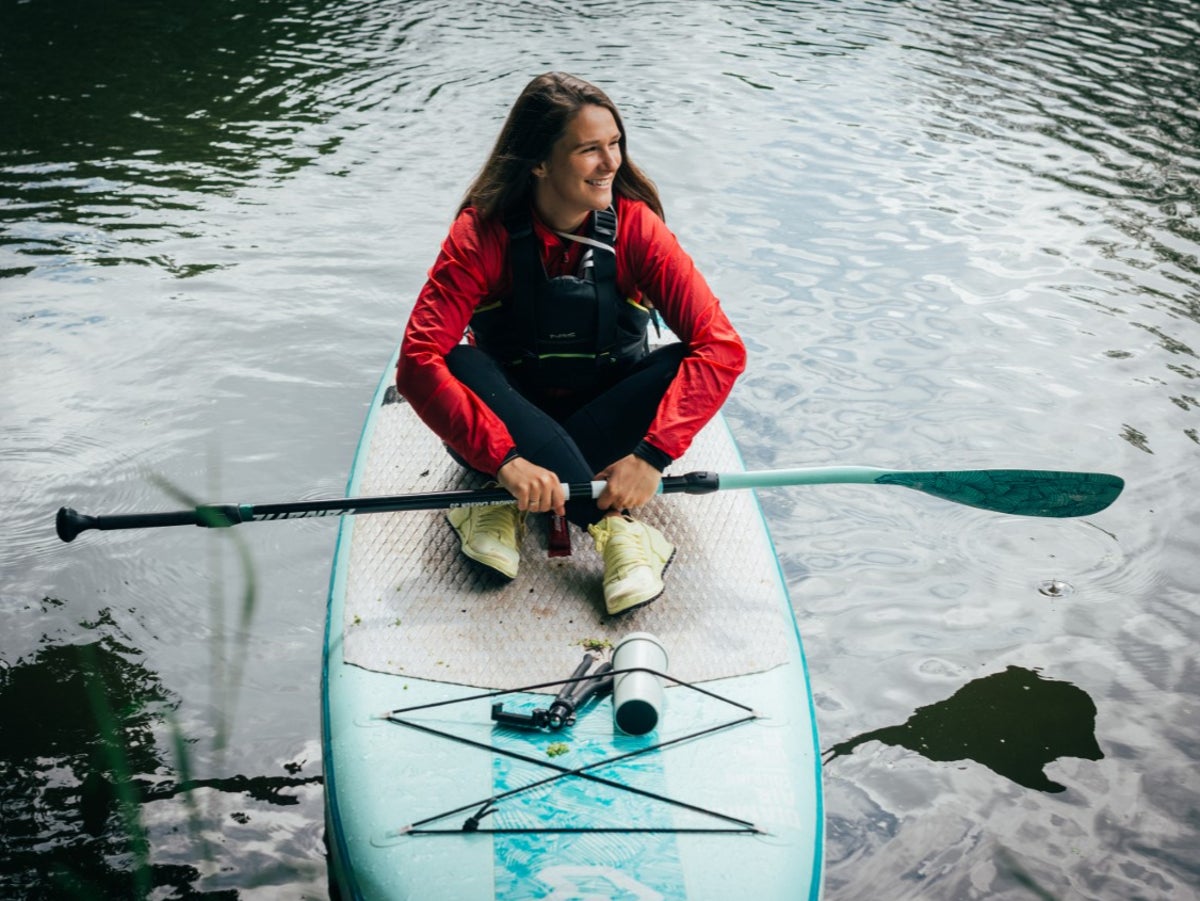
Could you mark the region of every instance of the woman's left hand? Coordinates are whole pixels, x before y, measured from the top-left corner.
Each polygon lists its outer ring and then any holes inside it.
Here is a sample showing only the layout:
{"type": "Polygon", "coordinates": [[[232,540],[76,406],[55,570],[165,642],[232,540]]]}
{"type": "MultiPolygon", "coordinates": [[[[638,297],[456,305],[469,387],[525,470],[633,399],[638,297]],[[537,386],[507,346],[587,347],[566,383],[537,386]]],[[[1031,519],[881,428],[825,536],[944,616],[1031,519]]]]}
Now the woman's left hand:
{"type": "Polygon", "coordinates": [[[613,463],[595,476],[596,480],[604,480],[607,484],[597,501],[597,506],[604,510],[622,510],[636,508],[648,502],[658,491],[662,474],[653,466],[640,458],[630,454],[613,463]]]}

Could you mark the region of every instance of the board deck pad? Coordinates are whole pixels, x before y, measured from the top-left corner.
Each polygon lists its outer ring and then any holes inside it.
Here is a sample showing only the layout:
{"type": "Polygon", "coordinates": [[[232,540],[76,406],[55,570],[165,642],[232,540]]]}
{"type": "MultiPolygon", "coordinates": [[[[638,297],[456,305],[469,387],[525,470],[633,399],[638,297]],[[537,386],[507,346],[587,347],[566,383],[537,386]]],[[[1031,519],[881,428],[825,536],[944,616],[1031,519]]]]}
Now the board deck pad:
{"type": "MultiPolygon", "coordinates": [[[[571,525],[572,555],[548,556],[548,515],[529,516],[518,577],[511,582],[464,557],[443,510],[383,513],[356,516],[345,599],[344,660],[372,671],[487,688],[508,688],[538,684],[572,672],[588,643],[615,643],[632,631],[655,633],[668,651],[670,675],[690,683],[764,671],[787,661],[796,628],[778,604],[778,569],[754,495],[744,489],[701,495],[661,495],[636,512],[639,518],[659,528],[678,549],[665,577],[665,593],[652,604],[616,618],[606,615],[601,584],[603,565],[589,534],[571,525]]],[[[406,402],[391,389],[376,412],[359,494],[378,495],[482,487],[482,478],[458,465],[406,402]]],[[[688,453],[669,467],[668,475],[693,471],[740,472],[742,464],[725,423],[719,418],[699,433],[688,453]]]]}

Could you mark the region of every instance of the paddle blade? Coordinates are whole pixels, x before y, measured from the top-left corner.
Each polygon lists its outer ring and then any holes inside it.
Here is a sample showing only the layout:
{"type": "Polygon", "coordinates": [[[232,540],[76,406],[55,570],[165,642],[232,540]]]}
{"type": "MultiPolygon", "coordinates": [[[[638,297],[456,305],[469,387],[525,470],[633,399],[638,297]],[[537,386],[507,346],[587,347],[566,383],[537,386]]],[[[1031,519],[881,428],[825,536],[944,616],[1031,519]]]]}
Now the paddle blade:
{"type": "Polygon", "coordinates": [[[1119,496],[1125,484],[1121,478],[1110,474],[1030,470],[974,470],[937,472],[887,472],[874,479],[877,484],[899,485],[957,503],[1008,514],[1063,518],[1089,515],[1105,509],[1119,496]]]}

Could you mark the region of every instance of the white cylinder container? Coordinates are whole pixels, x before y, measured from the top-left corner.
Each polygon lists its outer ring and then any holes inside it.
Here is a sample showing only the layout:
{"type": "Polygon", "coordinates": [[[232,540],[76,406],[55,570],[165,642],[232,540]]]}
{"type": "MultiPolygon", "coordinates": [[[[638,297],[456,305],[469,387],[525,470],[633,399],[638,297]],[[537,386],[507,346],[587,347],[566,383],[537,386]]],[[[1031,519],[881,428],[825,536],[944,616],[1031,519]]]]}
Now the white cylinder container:
{"type": "MultiPolygon", "coordinates": [[[[632,735],[642,735],[655,729],[662,715],[664,696],[662,680],[654,673],[640,671],[614,674],[613,686],[613,706],[616,725],[622,732],[632,735]]],[[[666,673],[668,660],[664,647],[656,637],[647,632],[635,632],[625,636],[616,646],[612,660],[614,670],[645,668],[662,673],[666,673]]]]}

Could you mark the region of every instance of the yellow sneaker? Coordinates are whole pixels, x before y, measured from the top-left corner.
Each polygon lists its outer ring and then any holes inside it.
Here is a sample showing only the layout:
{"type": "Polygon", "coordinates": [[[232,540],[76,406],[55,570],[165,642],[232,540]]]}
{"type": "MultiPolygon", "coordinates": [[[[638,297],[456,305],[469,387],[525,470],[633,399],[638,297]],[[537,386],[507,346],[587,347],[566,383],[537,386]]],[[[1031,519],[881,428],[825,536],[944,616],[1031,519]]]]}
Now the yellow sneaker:
{"type": "Polygon", "coordinates": [[[518,511],[515,503],[479,505],[452,508],[447,511],[447,518],[459,537],[463,554],[511,579],[517,577],[519,562],[519,546],[524,533],[525,515],[518,511]]]}
{"type": "Polygon", "coordinates": [[[657,529],[626,516],[611,516],[587,527],[605,564],[603,586],[608,615],[622,614],[649,603],[661,595],[664,589],[663,574],[674,556],[675,548],[657,529]]]}

